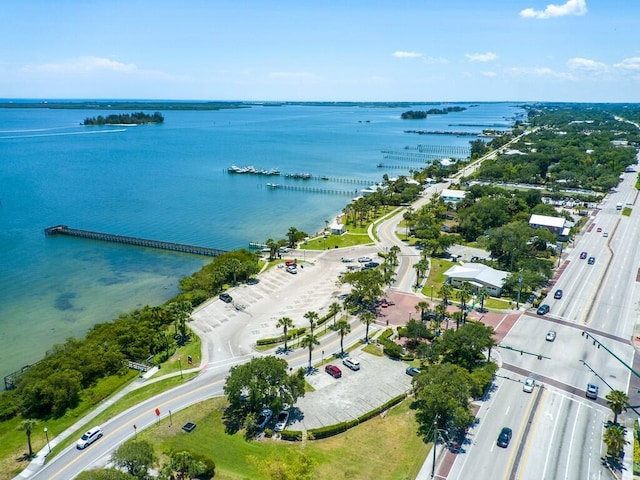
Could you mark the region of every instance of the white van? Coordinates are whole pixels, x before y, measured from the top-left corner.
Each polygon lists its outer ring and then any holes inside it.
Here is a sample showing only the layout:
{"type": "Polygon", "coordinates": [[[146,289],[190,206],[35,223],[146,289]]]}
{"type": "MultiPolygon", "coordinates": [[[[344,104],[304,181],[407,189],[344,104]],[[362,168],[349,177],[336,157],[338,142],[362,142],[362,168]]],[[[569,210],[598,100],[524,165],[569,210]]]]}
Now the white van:
{"type": "Polygon", "coordinates": [[[103,436],[103,431],[100,426],[96,426],[89,430],[78,440],[76,445],[78,449],[84,449],[95,441],[103,436]]]}
{"type": "Polygon", "coordinates": [[[352,370],[359,370],[360,368],[360,362],[356,359],[352,357],[347,357],[343,359],[343,364],[352,370]]]}

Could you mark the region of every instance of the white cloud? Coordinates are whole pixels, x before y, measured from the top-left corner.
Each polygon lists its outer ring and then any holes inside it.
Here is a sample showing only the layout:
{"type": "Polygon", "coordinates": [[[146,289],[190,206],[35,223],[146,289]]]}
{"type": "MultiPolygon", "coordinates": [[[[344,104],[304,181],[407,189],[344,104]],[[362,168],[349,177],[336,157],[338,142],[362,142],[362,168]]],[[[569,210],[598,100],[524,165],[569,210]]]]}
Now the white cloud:
{"type": "Polygon", "coordinates": [[[614,67],[623,69],[628,70],[636,71],[640,71],[640,57],[631,57],[627,58],[616,64],[614,64],[614,67]]]}
{"type": "Polygon", "coordinates": [[[491,71],[487,71],[482,73],[485,77],[489,77],[489,78],[498,76],[497,75],[497,73],[491,71]]]}
{"type": "Polygon", "coordinates": [[[100,57],[87,56],[85,57],[77,57],[61,63],[54,63],[35,65],[27,65],[21,70],[29,72],[71,73],[77,73],[90,72],[99,70],[106,71],[127,72],[139,70],[135,64],[127,64],[100,57]]]}
{"type": "Polygon", "coordinates": [[[497,55],[491,52],[490,52],[485,53],[465,54],[465,57],[470,61],[487,62],[496,60],[498,58],[497,55]]]}
{"type": "Polygon", "coordinates": [[[567,2],[562,5],[548,4],[544,10],[536,10],[532,8],[526,8],[520,12],[520,16],[526,18],[530,18],[545,19],[569,15],[573,15],[580,16],[586,14],[587,11],[586,0],[567,0],[567,2]]]}
{"type": "Polygon", "coordinates": [[[392,54],[394,57],[401,58],[419,58],[424,56],[420,53],[414,52],[401,51],[397,51],[392,54]]]}
{"type": "Polygon", "coordinates": [[[586,71],[591,73],[595,73],[606,72],[608,69],[607,65],[603,63],[588,59],[579,57],[575,57],[568,60],[568,66],[570,70],[586,71]]]}

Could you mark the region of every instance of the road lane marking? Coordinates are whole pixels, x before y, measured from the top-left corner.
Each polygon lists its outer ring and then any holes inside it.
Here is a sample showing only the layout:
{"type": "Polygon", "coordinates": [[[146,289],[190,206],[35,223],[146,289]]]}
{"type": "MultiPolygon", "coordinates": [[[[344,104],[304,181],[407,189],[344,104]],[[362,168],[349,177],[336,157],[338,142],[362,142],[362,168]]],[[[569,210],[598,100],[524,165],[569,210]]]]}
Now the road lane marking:
{"type": "Polygon", "coordinates": [[[569,472],[571,455],[575,436],[575,432],[577,425],[579,415],[582,404],[579,401],[578,405],[578,409],[575,416],[573,429],[570,437],[569,448],[569,452],[567,458],[567,463],[565,471],[565,480],[569,477],[569,472]]]}
{"type": "MultiPolygon", "coordinates": [[[[519,438],[517,442],[514,441],[514,445],[516,444],[519,446],[525,431],[525,426],[531,416],[532,410],[535,400],[539,397],[540,393],[539,392],[535,395],[531,395],[527,406],[519,427],[517,431],[519,432],[519,438]]],[[[515,467],[514,462],[514,456],[517,456],[519,448],[514,447],[509,458],[504,476],[504,480],[514,478],[512,473],[515,467]]]]}
{"type": "MultiPolygon", "coordinates": [[[[194,390],[191,390],[182,394],[177,397],[173,397],[159,405],[155,408],[163,407],[163,409],[170,403],[185,396],[190,395],[201,390],[211,388],[211,386],[225,381],[225,379],[221,379],[212,383],[208,383],[194,390]]],[[[150,415],[150,414],[147,410],[111,432],[114,433],[124,430],[125,427],[129,429],[138,424],[139,420],[150,415]]],[[[50,477],[49,480],[53,480],[54,478],[58,477],[71,466],[75,464],[85,456],[81,454],[77,456],[71,461],[67,463],[50,477]]],[[[153,425],[157,422],[154,419],[151,423],[138,429],[142,430],[147,427],[153,425]]],[[[105,456],[103,454],[102,456],[95,458],[90,464],[90,466],[105,456]]],[[[113,420],[126,412],[125,410],[111,419],[113,420]]],[[[83,449],[81,453],[88,453],[87,449],[83,449]]],[[[128,435],[125,441],[129,439],[131,435],[128,435]]],[[[137,428],[134,432],[134,436],[137,432],[137,428]]],[[[106,438],[106,433],[102,438],[106,438]]],[[[176,412],[181,410],[172,410],[176,412]]],[[[113,452],[109,452],[110,455],[113,452]]],[[[68,477],[62,477],[65,479],[68,477]]],[[[202,399],[202,401],[207,399],[202,399]]],[[[185,408],[189,406],[188,404],[185,408]]]]}
{"type": "MultiPolygon", "coordinates": [[[[547,452],[541,478],[545,479],[546,471],[547,469],[552,447],[556,433],[558,425],[557,423],[554,423],[554,427],[552,431],[552,435],[548,445],[547,452]]],[[[570,398],[564,395],[560,394],[561,402],[558,408],[558,412],[562,411],[562,407],[565,399],[571,400],[570,398]]]]}
{"type": "MultiPolygon", "coordinates": [[[[517,478],[520,479],[525,468],[527,461],[528,456],[531,446],[532,442],[528,442],[524,453],[521,460],[520,464],[518,468],[518,473],[517,478]]],[[[536,414],[534,418],[533,428],[530,434],[530,438],[534,438],[539,422],[540,416],[536,414]]],[[[542,398],[541,402],[538,406],[539,409],[543,410],[542,408],[547,398],[548,393],[545,388],[542,392],[542,398]]],[[[547,413],[544,412],[546,417],[547,413]]]]}
{"type": "Polygon", "coordinates": [[[507,407],[505,412],[505,416],[509,414],[508,413],[510,409],[510,405],[508,406],[507,407]]]}

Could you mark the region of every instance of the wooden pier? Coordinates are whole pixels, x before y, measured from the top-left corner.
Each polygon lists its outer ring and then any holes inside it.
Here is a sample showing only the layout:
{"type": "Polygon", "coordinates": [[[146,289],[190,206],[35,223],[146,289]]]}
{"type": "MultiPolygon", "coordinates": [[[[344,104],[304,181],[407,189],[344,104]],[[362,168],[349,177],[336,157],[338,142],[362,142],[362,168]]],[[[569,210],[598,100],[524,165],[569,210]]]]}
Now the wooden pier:
{"type": "Polygon", "coordinates": [[[49,236],[58,235],[64,235],[81,238],[145,247],[198,255],[217,257],[226,251],[212,248],[152,240],[90,231],[70,228],[65,225],[58,225],[44,229],[45,235],[49,236]]]}
{"type": "Polygon", "coordinates": [[[358,195],[358,190],[349,191],[334,189],[303,186],[287,184],[267,183],[266,187],[271,190],[283,190],[305,192],[312,193],[316,193],[338,195],[346,195],[351,196],[358,195]]]}

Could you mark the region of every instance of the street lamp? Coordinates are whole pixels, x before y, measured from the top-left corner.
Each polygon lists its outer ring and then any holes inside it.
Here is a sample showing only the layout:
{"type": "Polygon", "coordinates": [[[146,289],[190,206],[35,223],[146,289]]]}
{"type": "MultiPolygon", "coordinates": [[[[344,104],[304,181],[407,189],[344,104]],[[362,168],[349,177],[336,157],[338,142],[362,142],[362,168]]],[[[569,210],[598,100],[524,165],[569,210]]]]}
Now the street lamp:
{"type": "Polygon", "coordinates": [[[183,379],[183,373],[181,365],[181,358],[178,358],[178,360],[180,372],[181,379],[183,379]]]}
{"type": "Polygon", "coordinates": [[[51,451],[51,449],[49,441],[48,432],[48,428],[46,427],[44,427],[44,430],[47,442],[48,449],[48,453],[52,452],[51,451]]]}

